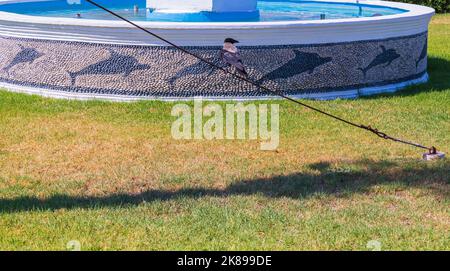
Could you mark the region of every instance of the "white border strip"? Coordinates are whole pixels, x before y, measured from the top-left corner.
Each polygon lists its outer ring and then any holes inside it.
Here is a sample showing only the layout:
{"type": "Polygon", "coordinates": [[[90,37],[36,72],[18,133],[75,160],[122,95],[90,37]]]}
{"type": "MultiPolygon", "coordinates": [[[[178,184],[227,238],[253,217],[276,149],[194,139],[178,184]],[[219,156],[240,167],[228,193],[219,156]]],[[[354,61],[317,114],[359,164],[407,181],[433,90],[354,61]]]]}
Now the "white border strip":
{"type": "MultiPolygon", "coordinates": [[[[121,95],[98,94],[86,93],[79,93],[46,89],[21,86],[0,82],[0,88],[3,88],[11,92],[21,93],[59,99],[76,100],[80,100],[84,101],[91,100],[96,100],[116,102],[158,101],[166,101],[170,102],[177,101],[188,101],[197,97],[161,97],[157,96],[137,97],[121,95]]],[[[422,77],[415,79],[399,83],[380,86],[349,90],[335,91],[320,93],[303,94],[287,96],[298,99],[328,100],[339,99],[354,99],[363,96],[386,93],[392,93],[409,86],[419,84],[425,83],[428,81],[429,77],[426,72],[422,77]]],[[[223,97],[217,97],[203,96],[202,99],[208,101],[241,101],[264,100],[283,99],[278,96],[272,96],[250,97],[243,96],[223,97]]]]}

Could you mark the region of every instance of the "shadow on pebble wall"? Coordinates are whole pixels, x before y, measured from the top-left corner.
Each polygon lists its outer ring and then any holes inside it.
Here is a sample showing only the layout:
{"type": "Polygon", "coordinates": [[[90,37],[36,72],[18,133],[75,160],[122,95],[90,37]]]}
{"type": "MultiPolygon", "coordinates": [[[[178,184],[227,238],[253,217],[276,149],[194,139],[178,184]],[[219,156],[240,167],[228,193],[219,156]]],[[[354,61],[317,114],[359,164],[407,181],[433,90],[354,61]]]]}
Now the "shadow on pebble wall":
{"type": "MultiPolygon", "coordinates": [[[[171,47],[133,46],[112,45],[10,38],[0,38],[0,46],[8,49],[0,51],[0,81],[17,85],[42,88],[66,92],[111,94],[135,96],[183,97],[204,96],[214,97],[259,96],[263,95],[259,89],[222,72],[213,70],[207,65],[171,47]]],[[[241,47],[240,52],[249,73],[249,78],[266,86],[291,95],[354,89],[391,84],[421,78],[427,71],[427,32],[416,35],[382,40],[310,45],[268,46],[241,47]]],[[[226,65],[219,59],[220,47],[186,47],[191,51],[221,65],[226,65]]]]}

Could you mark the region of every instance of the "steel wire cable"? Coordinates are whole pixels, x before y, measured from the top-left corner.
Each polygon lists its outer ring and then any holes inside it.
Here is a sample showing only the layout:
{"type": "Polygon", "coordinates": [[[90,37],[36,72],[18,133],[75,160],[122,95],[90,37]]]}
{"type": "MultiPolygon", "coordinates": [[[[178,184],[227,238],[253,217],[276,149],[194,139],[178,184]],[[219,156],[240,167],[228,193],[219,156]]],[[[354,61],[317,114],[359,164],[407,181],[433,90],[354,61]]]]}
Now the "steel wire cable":
{"type": "Polygon", "coordinates": [[[181,51],[188,55],[192,56],[214,68],[232,76],[237,79],[248,83],[271,94],[275,95],[287,100],[334,119],[352,126],[358,128],[368,131],[383,139],[409,145],[415,147],[428,150],[430,154],[436,154],[437,150],[434,146],[430,147],[402,139],[390,136],[369,125],[358,124],[327,112],[290,97],[278,91],[273,90],[258,83],[248,78],[243,77],[200,56],[166,39],[165,38],[146,29],[101,5],[91,0],[86,0],[86,1],[118,18],[139,29],[156,38],[181,51]]]}

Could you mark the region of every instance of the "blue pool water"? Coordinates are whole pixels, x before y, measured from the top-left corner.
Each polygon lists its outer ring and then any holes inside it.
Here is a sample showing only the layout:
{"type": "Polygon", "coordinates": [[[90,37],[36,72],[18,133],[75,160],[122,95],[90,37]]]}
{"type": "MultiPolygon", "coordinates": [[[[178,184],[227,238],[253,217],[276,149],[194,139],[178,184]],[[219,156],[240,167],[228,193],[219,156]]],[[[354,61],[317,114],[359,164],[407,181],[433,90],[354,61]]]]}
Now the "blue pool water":
{"type": "MultiPolygon", "coordinates": [[[[332,3],[296,0],[259,0],[258,5],[259,13],[247,14],[236,13],[224,14],[220,14],[208,12],[180,12],[172,13],[150,11],[145,8],[145,0],[97,0],[97,2],[125,17],[132,20],[141,21],[182,22],[262,22],[281,21],[304,20],[318,20],[322,18],[329,19],[334,19],[364,17],[391,15],[406,12],[405,10],[379,6],[351,3],[332,3]],[[135,5],[139,6],[139,11],[135,12],[133,7],[135,5]]],[[[115,18],[103,11],[82,0],[80,4],[74,4],[70,5],[67,0],[51,0],[51,1],[20,3],[0,5],[0,11],[10,12],[28,15],[73,18],[77,18],[77,14],[81,15],[80,20],[87,19],[116,20],[115,18]]]]}

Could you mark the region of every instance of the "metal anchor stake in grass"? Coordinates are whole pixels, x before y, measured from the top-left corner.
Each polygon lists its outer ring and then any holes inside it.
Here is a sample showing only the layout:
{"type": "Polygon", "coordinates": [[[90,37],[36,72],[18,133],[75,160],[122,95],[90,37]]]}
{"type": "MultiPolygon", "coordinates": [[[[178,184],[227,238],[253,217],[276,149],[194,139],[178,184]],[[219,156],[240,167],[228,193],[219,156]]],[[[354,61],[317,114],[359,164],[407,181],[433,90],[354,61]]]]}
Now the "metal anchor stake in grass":
{"type": "Polygon", "coordinates": [[[355,123],[329,113],[289,97],[284,94],[264,86],[246,77],[242,77],[239,75],[232,72],[227,69],[216,64],[184,48],[179,46],[172,42],[144,28],[99,4],[91,0],[86,0],[86,1],[135,27],[160,40],[170,45],[188,55],[192,56],[214,68],[252,85],[267,92],[287,100],[334,119],[352,126],[358,128],[371,132],[383,139],[392,141],[427,150],[427,153],[423,153],[423,159],[427,161],[441,159],[445,157],[445,153],[437,151],[434,146],[430,147],[390,136],[385,133],[381,132],[377,129],[370,126],[355,123]]]}

